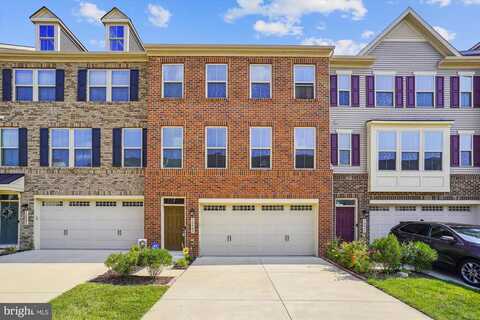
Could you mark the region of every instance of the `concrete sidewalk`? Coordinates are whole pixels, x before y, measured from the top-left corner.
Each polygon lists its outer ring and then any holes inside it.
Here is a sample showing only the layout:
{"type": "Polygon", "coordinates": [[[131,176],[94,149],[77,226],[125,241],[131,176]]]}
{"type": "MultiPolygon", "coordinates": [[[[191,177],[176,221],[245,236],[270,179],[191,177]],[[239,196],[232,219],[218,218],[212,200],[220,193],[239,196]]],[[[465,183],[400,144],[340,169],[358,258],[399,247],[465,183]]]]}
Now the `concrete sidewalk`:
{"type": "Polygon", "coordinates": [[[407,319],[430,319],[423,314],[375,288],[334,267],[323,260],[315,257],[259,258],[200,258],[184,273],[153,308],[145,315],[144,319],[195,319],[202,320],[227,319],[231,320],[244,319],[252,320],[257,319],[354,319],[384,320],[407,319]]]}

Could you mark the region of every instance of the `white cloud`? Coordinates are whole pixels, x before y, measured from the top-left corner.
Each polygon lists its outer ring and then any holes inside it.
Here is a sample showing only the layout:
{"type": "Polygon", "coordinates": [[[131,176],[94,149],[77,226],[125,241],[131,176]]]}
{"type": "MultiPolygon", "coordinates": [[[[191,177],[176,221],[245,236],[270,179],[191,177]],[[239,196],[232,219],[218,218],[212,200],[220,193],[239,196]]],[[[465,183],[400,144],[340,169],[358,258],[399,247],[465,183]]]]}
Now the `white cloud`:
{"type": "Polygon", "coordinates": [[[448,30],[442,27],[438,26],[434,26],[433,28],[446,40],[450,42],[454,40],[456,36],[456,33],[448,30]]]}
{"type": "Polygon", "coordinates": [[[335,46],[334,53],[338,55],[355,55],[368,44],[364,43],[360,43],[350,39],[344,39],[335,41],[331,39],[325,38],[317,38],[311,37],[303,40],[301,44],[306,45],[322,45],[335,46]]]}
{"type": "Polygon", "coordinates": [[[447,6],[451,4],[451,0],[426,0],[426,3],[429,4],[437,5],[441,7],[443,7],[447,6]]]}
{"type": "Polygon", "coordinates": [[[152,4],[148,4],[148,15],[149,13],[148,20],[154,25],[163,28],[168,26],[168,23],[172,15],[170,11],[166,9],[159,5],[152,4]]]}
{"type": "Polygon", "coordinates": [[[480,0],[463,0],[463,2],[467,5],[476,5],[480,4],[480,0]]]}
{"type": "Polygon", "coordinates": [[[365,39],[369,39],[375,35],[375,32],[371,30],[365,30],[361,35],[362,38],[365,39]]]}
{"type": "Polygon", "coordinates": [[[100,23],[100,19],[106,12],[106,11],[99,8],[98,8],[96,4],[88,2],[85,2],[81,1],[78,8],[74,12],[74,14],[82,19],[86,20],[88,22],[93,24],[100,23]]]}
{"type": "Polygon", "coordinates": [[[263,20],[259,20],[253,25],[254,30],[264,35],[269,36],[277,36],[282,37],[280,36],[295,35],[300,35],[304,32],[302,27],[292,23],[274,22],[267,22],[263,20]]]}

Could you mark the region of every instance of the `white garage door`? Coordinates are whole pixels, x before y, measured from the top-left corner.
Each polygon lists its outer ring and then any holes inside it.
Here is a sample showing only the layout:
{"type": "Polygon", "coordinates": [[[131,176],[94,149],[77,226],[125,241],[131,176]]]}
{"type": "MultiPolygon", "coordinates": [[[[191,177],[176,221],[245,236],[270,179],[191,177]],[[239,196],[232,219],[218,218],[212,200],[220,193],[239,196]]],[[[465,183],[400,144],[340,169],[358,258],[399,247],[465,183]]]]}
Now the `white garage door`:
{"type": "Polygon", "coordinates": [[[139,238],[143,238],[144,232],[143,201],[90,201],[86,200],[72,201],[49,201],[40,201],[40,248],[45,249],[129,249],[139,238]]]}
{"type": "Polygon", "coordinates": [[[457,205],[447,206],[427,205],[421,206],[410,205],[406,206],[396,206],[390,207],[386,206],[370,207],[370,241],[386,236],[394,226],[403,221],[419,221],[421,220],[435,222],[455,222],[460,223],[475,224],[480,222],[477,212],[475,207],[471,206],[457,205]]]}
{"type": "Polygon", "coordinates": [[[201,210],[200,227],[200,255],[236,256],[241,255],[315,255],[316,231],[316,207],[311,205],[259,205],[247,204],[245,205],[204,205],[201,210]]]}

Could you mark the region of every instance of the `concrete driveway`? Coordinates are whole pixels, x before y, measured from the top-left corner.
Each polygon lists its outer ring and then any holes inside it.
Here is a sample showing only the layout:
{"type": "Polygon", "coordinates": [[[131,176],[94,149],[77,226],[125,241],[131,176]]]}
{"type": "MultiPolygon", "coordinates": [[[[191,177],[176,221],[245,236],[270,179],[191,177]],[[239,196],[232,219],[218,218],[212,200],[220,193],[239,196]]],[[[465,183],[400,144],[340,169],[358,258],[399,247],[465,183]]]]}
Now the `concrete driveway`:
{"type": "Polygon", "coordinates": [[[91,250],[33,250],[0,257],[0,303],[21,303],[36,302],[40,303],[47,302],[55,297],[79,284],[84,282],[106,271],[106,269],[103,263],[105,259],[112,251],[91,250]]]}
{"type": "Polygon", "coordinates": [[[240,319],[270,319],[274,320],[289,319],[367,319],[371,320],[420,319],[429,319],[428,317],[388,295],[338,269],[321,259],[312,257],[262,258],[222,258],[204,257],[197,260],[175,283],[152,309],[145,315],[144,319],[206,319],[210,320],[219,319],[235,320],[240,319]]]}

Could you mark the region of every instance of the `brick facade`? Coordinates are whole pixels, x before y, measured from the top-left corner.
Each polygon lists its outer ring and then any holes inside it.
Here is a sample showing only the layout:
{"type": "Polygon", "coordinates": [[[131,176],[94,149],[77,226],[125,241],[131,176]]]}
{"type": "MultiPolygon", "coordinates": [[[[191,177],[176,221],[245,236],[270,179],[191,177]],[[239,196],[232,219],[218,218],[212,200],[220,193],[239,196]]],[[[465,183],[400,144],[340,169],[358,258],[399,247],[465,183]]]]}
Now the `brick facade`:
{"type": "Polygon", "coordinates": [[[186,212],[195,211],[195,234],[190,233],[190,219],[186,220],[188,241],[195,255],[199,254],[198,224],[199,220],[199,198],[265,198],[269,199],[302,198],[319,199],[319,250],[321,255],[332,234],[331,193],[332,175],[329,156],[328,58],[244,57],[150,57],[148,64],[149,99],[148,104],[148,156],[149,160],[145,175],[145,237],[150,241],[161,241],[161,198],[167,196],[186,197],[186,212]],[[293,170],[293,128],[302,126],[316,127],[317,141],[316,170],[293,170]],[[253,126],[272,126],[272,170],[249,170],[249,129],[253,126]],[[184,169],[161,169],[161,127],[173,125],[184,127],[184,169]],[[205,169],[205,126],[228,126],[228,169],[205,169]],[[184,63],[185,98],[179,100],[161,99],[161,71],[163,63],[184,63]],[[272,99],[262,101],[249,99],[249,65],[255,63],[272,63],[272,99]],[[293,100],[293,64],[316,64],[316,100],[293,100]],[[228,99],[205,99],[205,67],[206,63],[228,63],[228,99]]]}

